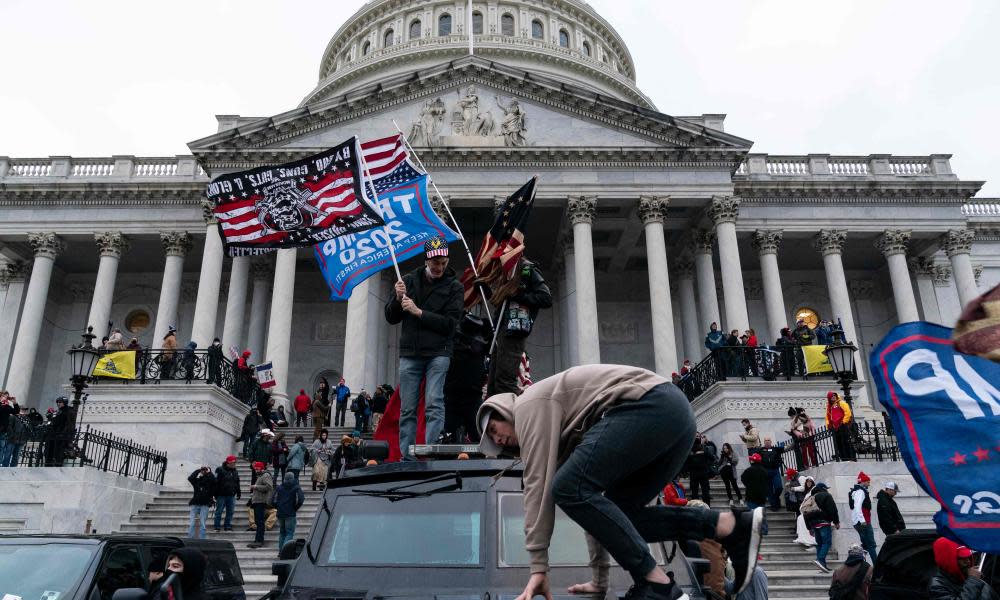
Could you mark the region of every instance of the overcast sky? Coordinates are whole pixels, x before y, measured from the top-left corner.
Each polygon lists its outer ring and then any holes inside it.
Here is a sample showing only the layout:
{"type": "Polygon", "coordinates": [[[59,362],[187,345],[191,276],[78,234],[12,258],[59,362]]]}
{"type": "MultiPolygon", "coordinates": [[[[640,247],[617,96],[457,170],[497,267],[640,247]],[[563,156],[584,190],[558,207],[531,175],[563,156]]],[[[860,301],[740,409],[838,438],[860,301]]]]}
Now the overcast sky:
{"type": "MultiPolygon", "coordinates": [[[[620,32],[636,61],[639,87],[667,114],[727,113],[726,131],[755,141],[754,151],[778,154],[910,154],[951,153],[954,172],[964,179],[989,181],[979,196],[1000,196],[998,134],[1000,1],[992,0],[907,1],[845,0],[818,2],[767,0],[731,1],[591,0],[594,7],[620,32]]],[[[185,143],[216,132],[215,114],[267,116],[293,109],[315,84],[323,50],[341,23],[363,4],[363,0],[174,0],[168,3],[127,0],[0,0],[0,154],[14,157],[143,155],[159,156],[189,153],[185,143]]]]}

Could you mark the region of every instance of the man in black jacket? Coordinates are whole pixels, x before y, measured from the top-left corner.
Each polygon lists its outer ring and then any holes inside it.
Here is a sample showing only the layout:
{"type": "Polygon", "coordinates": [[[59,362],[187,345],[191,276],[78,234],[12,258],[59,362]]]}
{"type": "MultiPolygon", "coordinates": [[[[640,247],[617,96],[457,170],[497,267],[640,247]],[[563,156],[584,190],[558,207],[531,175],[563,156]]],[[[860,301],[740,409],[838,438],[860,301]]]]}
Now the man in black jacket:
{"type": "Polygon", "coordinates": [[[982,574],[974,565],[972,551],[967,547],[942,537],[936,540],[933,545],[934,558],[938,568],[928,583],[928,599],[933,600],[997,600],[998,596],[984,578],[982,574]]]}
{"type": "Polygon", "coordinates": [[[390,324],[402,324],[399,346],[399,380],[401,403],[399,445],[404,460],[414,460],[409,447],[416,442],[417,410],[420,398],[420,383],[426,376],[425,393],[426,442],[435,444],[444,427],[444,385],[453,350],[453,337],[462,314],[463,300],[463,287],[456,278],[454,271],[448,268],[449,263],[447,242],[442,238],[433,238],[425,243],[425,266],[408,274],[395,284],[394,294],[385,307],[385,317],[390,324]]]}
{"type": "Polygon", "coordinates": [[[906,524],[896,503],[894,497],[898,492],[898,486],[895,482],[889,481],[884,484],[883,489],[878,492],[877,497],[877,514],[880,528],[888,536],[902,531],[906,528],[906,524]]]}
{"type": "Polygon", "coordinates": [[[193,488],[193,496],[189,502],[190,508],[190,514],[188,534],[188,538],[199,538],[204,539],[206,535],[206,526],[209,510],[214,501],[214,495],[216,480],[208,466],[203,466],[191,473],[188,479],[193,488]],[[200,522],[200,530],[195,530],[195,522],[196,516],[200,522]]]}
{"type": "Polygon", "coordinates": [[[767,471],[769,477],[768,488],[768,494],[770,505],[770,509],[776,511],[780,509],[780,499],[783,486],[781,475],[781,470],[782,466],[781,455],[783,452],[783,447],[775,447],[770,437],[765,437],[763,441],[763,446],[757,450],[761,457],[761,463],[767,471]]]}
{"type": "Polygon", "coordinates": [[[840,529],[839,514],[836,504],[825,483],[820,482],[814,486],[812,495],[820,511],[803,516],[808,528],[812,531],[816,541],[816,553],[817,557],[814,564],[826,573],[832,573],[831,569],[827,566],[826,557],[832,545],[832,529],[840,529]]]}
{"type": "Polygon", "coordinates": [[[496,347],[490,364],[487,397],[501,393],[519,393],[518,377],[522,357],[526,342],[540,309],[550,309],[553,303],[551,292],[536,265],[528,259],[522,257],[518,266],[517,276],[520,281],[517,291],[507,299],[503,312],[498,315],[499,332],[497,336],[496,347]]]}
{"type": "Polygon", "coordinates": [[[741,480],[744,485],[747,507],[751,509],[765,506],[769,487],[769,476],[766,469],[762,466],[760,454],[755,453],[749,457],[750,466],[745,470],[741,476],[741,480]]]}
{"type": "Polygon", "coordinates": [[[237,457],[230,454],[222,465],[215,470],[215,488],[214,492],[216,504],[214,519],[214,531],[219,533],[222,522],[222,514],[225,509],[225,518],[224,527],[225,531],[232,531],[232,518],[236,502],[241,496],[241,489],[239,473],[236,467],[237,457]]]}

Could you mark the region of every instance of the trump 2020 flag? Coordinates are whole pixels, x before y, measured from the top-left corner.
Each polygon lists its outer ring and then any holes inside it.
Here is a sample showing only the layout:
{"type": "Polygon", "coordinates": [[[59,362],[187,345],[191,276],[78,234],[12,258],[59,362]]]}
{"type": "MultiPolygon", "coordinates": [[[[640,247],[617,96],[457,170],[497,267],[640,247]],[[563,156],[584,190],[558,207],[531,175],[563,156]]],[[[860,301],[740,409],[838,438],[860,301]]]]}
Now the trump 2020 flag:
{"type": "Polygon", "coordinates": [[[402,185],[381,193],[378,198],[379,207],[387,225],[383,228],[376,228],[360,234],[351,234],[313,246],[316,260],[331,291],[331,299],[337,301],[348,300],[353,288],[375,274],[393,265],[388,244],[393,243],[397,260],[401,262],[422,253],[424,242],[439,235],[449,241],[457,241],[458,235],[443,223],[433,211],[427,192],[427,175],[422,175],[402,185]]]}
{"type": "Polygon", "coordinates": [[[870,356],[870,368],[876,383],[880,400],[889,412],[902,455],[909,471],[921,487],[941,504],[941,510],[933,516],[939,532],[978,551],[1000,553],[1000,388],[1000,365],[978,357],[956,352],[952,345],[952,329],[923,322],[912,322],[895,327],[879,344],[870,356]]]}
{"type": "Polygon", "coordinates": [[[363,189],[361,146],[355,137],[335,147],[294,162],[222,175],[207,185],[206,196],[213,203],[221,237],[229,256],[260,254],[276,249],[308,246],[349,233],[360,233],[384,223],[369,197],[372,192],[363,189]]]}

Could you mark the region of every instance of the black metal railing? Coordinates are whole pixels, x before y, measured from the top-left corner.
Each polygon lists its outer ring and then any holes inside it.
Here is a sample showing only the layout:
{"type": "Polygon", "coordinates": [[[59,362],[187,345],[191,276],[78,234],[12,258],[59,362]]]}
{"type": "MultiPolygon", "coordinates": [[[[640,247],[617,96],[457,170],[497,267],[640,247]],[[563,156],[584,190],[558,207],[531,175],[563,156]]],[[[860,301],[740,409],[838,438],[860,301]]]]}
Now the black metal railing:
{"type": "Polygon", "coordinates": [[[252,369],[242,370],[237,368],[232,360],[225,358],[212,358],[207,350],[198,350],[141,349],[132,351],[136,353],[136,376],[134,380],[113,378],[96,378],[99,383],[115,382],[147,384],[157,384],[163,381],[204,382],[218,386],[248,406],[255,406],[260,398],[266,395],[253,375],[252,369]]]}
{"type": "Polygon", "coordinates": [[[167,463],[167,454],[148,446],[137,444],[131,440],[91,429],[89,425],[80,430],[69,432],[54,432],[48,423],[35,427],[29,427],[16,441],[20,441],[15,451],[17,455],[12,466],[21,467],[91,467],[129,477],[163,484],[167,463]]]}
{"type": "Polygon", "coordinates": [[[794,468],[799,471],[836,461],[860,460],[880,462],[901,460],[898,442],[890,422],[886,421],[873,421],[853,422],[841,431],[823,427],[818,428],[812,436],[800,438],[791,438],[782,444],[784,451],[782,455],[783,468],[794,468]]]}

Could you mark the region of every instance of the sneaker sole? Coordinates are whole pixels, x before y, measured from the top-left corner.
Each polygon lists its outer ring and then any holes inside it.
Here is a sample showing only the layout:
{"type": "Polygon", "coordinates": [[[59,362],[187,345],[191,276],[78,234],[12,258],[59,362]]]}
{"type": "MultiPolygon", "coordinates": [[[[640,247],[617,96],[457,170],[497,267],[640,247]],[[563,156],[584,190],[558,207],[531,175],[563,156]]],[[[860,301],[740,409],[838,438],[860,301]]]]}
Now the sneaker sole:
{"type": "Polygon", "coordinates": [[[750,583],[754,574],[759,555],[759,552],[762,541],[761,531],[764,519],[764,508],[758,508],[753,510],[753,518],[751,530],[750,545],[750,555],[748,561],[747,571],[743,582],[735,591],[737,594],[743,591],[750,583]]]}

